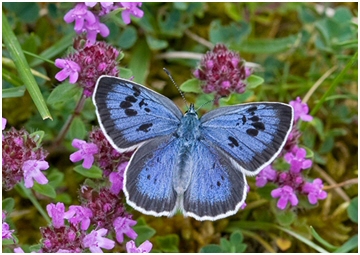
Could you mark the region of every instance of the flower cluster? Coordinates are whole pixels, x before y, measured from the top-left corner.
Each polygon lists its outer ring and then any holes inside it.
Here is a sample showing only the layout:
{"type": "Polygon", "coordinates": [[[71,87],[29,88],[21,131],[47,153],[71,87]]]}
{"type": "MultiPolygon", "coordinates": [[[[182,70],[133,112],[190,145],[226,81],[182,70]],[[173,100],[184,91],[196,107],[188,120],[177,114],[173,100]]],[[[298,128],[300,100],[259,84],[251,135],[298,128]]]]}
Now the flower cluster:
{"type": "Polygon", "coordinates": [[[231,51],[223,44],[217,44],[212,51],[208,51],[202,59],[199,68],[194,71],[193,75],[201,81],[204,93],[215,93],[215,102],[216,104],[221,97],[229,96],[232,92],[241,93],[245,93],[246,79],[251,73],[251,69],[245,67],[244,62],[238,53],[231,51]]]}
{"type": "Polygon", "coordinates": [[[70,54],[63,59],[55,59],[55,65],[62,70],[57,73],[55,77],[57,80],[62,81],[69,77],[69,83],[77,83],[84,89],[83,94],[87,97],[91,97],[97,80],[101,75],[118,76],[119,72],[117,65],[118,65],[118,57],[120,52],[115,48],[104,42],[96,42],[92,44],[87,42],[85,43],[79,36],[74,42],[74,46],[75,52],[70,54]]]}
{"type": "MultiPolygon", "coordinates": [[[[5,190],[9,190],[13,188],[15,184],[23,180],[27,188],[33,187],[34,179],[40,184],[46,184],[48,181],[42,171],[49,168],[49,164],[44,160],[48,154],[38,143],[35,139],[36,137],[28,133],[25,129],[17,130],[13,127],[8,131],[3,131],[2,154],[3,159],[2,162],[2,179],[5,190]]],[[[4,118],[3,120],[3,128],[4,126],[4,118]]]]}
{"type": "Polygon", "coordinates": [[[5,222],[6,216],[6,212],[4,211],[2,211],[2,239],[13,239],[12,233],[13,235],[14,230],[10,230],[9,224],[5,222]]]}
{"type": "Polygon", "coordinates": [[[97,2],[89,2],[85,3],[77,3],[74,8],[69,11],[64,17],[65,22],[70,23],[75,22],[74,30],[78,34],[86,33],[88,41],[93,44],[96,40],[97,33],[104,37],[108,36],[110,32],[107,26],[100,22],[100,17],[105,15],[114,10],[121,8],[122,10],[122,17],[125,24],[130,24],[130,15],[140,18],[144,15],[142,10],[138,9],[138,7],[141,7],[142,3],[136,2],[129,3],[125,2],[116,3],[110,2],[99,3],[97,6],[97,2]]]}
{"type": "MultiPolygon", "coordinates": [[[[124,234],[133,240],[138,236],[132,228],[136,223],[126,211],[120,199],[106,189],[102,189],[98,192],[90,188],[83,188],[84,191],[80,193],[83,201],[82,205],[71,205],[68,211],[65,211],[65,207],[63,203],[51,204],[47,205],[47,211],[52,220],[51,226],[39,228],[42,235],[42,247],[40,252],[84,252],[87,248],[92,252],[102,252],[101,248],[108,250],[114,248],[116,242],[105,237],[108,233],[115,233],[117,242],[122,243],[124,240],[124,234]],[[67,225],[64,221],[67,220],[67,225]]],[[[150,242],[146,241],[145,247],[141,246],[137,249],[133,243],[127,244],[128,253],[141,250],[149,252],[152,246],[150,242]]]]}
{"type": "Polygon", "coordinates": [[[293,128],[290,134],[287,142],[284,148],[285,154],[281,155],[290,166],[288,171],[280,172],[275,170],[272,165],[270,165],[263,169],[256,178],[256,185],[259,187],[263,187],[269,182],[275,183],[279,186],[271,192],[272,197],[278,198],[277,207],[283,211],[287,206],[289,202],[291,206],[297,206],[299,201],[298,196],[299,194],[306,195],[310,204],[316,204],[318,200],[322,200],[327,197],[327,193],[323,189],[323,185],[322,180],[318,178],[309,183],[303,176],[303,171],[310,168],[312,165],[312,161],[306,158],[306,150],[297,146],[299,136],[300,138],[300,133],[297,128],[297,124],[300,119],[304,121],[311,121],[313,117],[307,114],[309,110],[306,104],[301,102],[301,100],[298,96],[295,101],[290,102],[294,109],[294,119],[293,128]]]}
{"type": "Polygon", "coordinates": [[[89,134],[89,142],[83,141],[78,139],[74,139],[72,143],[73,146],[79,150],[70,155],[70,160],[73,162],[77,162],[83,160],[83,167],[88,169],[92,166],[94,162],[103,170],[104,177],[108,177],[113,184],[116,183],[119,185],[121,184],[121,187],[114,187],[114,189],[122,189],[122,185],[123,173],[132,154],[132,152],[120,153],[112,147],[104,135],[100,128],[94,128],[89,134]]]}

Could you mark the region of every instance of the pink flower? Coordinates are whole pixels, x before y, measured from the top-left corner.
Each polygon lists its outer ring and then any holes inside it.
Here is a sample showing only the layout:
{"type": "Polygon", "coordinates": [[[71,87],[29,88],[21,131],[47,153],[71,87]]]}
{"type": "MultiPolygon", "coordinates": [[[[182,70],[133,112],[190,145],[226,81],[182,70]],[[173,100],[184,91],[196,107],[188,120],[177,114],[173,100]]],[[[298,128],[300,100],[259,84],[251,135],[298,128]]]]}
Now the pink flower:
{"type": "Polygon", "coordinates": [[[138,9],[138,7],[141,7],[142,3],[140,2],[120,2],[119,5],[124,8],[126,9],[121,12],[122,18],[125,24],[130,24],[131,20],[130,19],[130,15],[132,15],[139,18],[143,17],[144,13],[141,9],[138,9]]]}
{"type": "Polygon", "coordinates": [[[92,211],[88,208],[80,206],[75,205],[71,205],[69,208],[68,212],[65,213],[65,218],[69,220],[72,224],[79,224],[77,223],[81,222],[81,229],[83,230],[87,230],[90,225],[90,220],[93,216],[93,215],[92,211]]]}
{"type": "Polygon", "coordinates": [[[12,235],[14,231],[15,230],[10,230],[10,226],[5,222],[6,216],[6,215],[3,210],[2,215],[2,239],[13,239],[12,235]]]}
{"type": "Polygon", "coordinates": [[[44,184],[48,183],[48,181],[44,174],[39,170],[45,170],[49,168],[49,166],[48,162],[39,160],[29,160],[25,161],[22,167],[24,178],[25,187],[30,189],[33,185],[33,179],[34,179],[40,184],[44,184]]]}
{"type": "Polygon", "coordinates": [[[62,70],[55,75],[55,77],[58,81],[62,81],[66,79],[68,77],[70,77],[69,82],[73,84],[77,82],[79,75],[80,70],[81,72],[80,66],[75,62],[70,60],[64,59],[57,59],[55,60],[55,64],[58,68],[62,68],[64,70],[62,70]]]}
{"type": "Polygon", "coordinates": [[[80,150],[71,154],[69,159],[73,162],[77,162],[83,159],[84,160],[82,166],[87,169],[91,168],[92,165],[94,161],[94,154],[98,153],[98,148],[95,144],[91,143],[86,143],[85,141],[77,139],[73,139],[72,146],[80,150]]]}
{"type": "Polygon", "coordinates": [[[311,204],[315,204],[319,201],[317,200],[322,200],[326,198],[327,197],[327,193],[321,189],[323,189],[323,187],[322,180],[318,178],[314,180],[313,183],[305,183],[305,184],[302,189],[302,192],[306,194],[308,194],[308,199],[310,203],[311,204]]]}
{"type": "Polygon", "coordinates": [[[308,115],[309,109],[306,103],[302,103],[300,97],[297,97],[295,101],[290,101],[290,103],[289,103],[294,109],[294,121],[297,121],[299,118],[307,122],[311,121],[314,118],[310,115],[308,115]]]}
{"type": "Polygon", "coordinates": [[[107,234],[108,230],[103,228],[102,229],[96,230],[91,231],[91,233],[84,237],[83,242],[84,247],[89,248],[92,253],[102,253],[104,252],[100,249],[103,248],[108,250],[114,248],[115,244],[115,242],[114,241],[104,237],[107,234]]]}
{"type": "Polygon", "coordinates": [[[131,228],[132,226],[136,225],[137,222],[128,218],[121,217],[117,217],[113,223],[113,224],[116,234],[116,238],[119,243],[122,243],[124,239],[123,234],[126,234],[129,238],[134,239],[136,239],[137,235],[135,231],[131,228]]]}
{"type": "Polygon", "coordinates": [[[275,198],[279,198],[277,205],[278,208],[282,210],[284,210],[286,207],[289,201],[292,206],[296,206],[298,203],[298,199],[292,187],[285,185],[284,187],[280,187],[276,189],[275,189],[271,192],[271,196],[275,198]]]}
{"type": "Polygon", "coordinates": [[[87,37],[88,41],[92,44],[95,43],[97,34],[100,33],[101,36],[106,37],[109,35],[110,31],[106,25],[100,22],[99,18],[97,17],[96,16],[96,21],[92,23],[85,22],[84,28],[83,31],[86,32],[87,32],[87,37]]]}
{"type": "Polygon", "coordinates": [[[206,93],[211,93],[215,92],[215,105],[221,97],[228,96],[232,93],[244,93],[246,85],[246,78],[251,74],[251,70],[244,66],[244,62],[238,53],[231,51],[223,44],[217,44],[212,51],[207,52],[200,62],[200,66],[193,72],[194,76],[202,82],[202,90],[206,93]]]}
{"type": "Polygon", "coordinates": [[[123,189],[124,172],[128,164],[128,162],[124,162],[120,164],[118,168],[118,172],[113,172],[109,175],[109,179],[112,184],[110,190],[112,193],[117,194],[123,189]]]}
{"type": "Polygon", "coordinates": [[[14,253],[24,253],[23,249],[20,247],[16,247],[18,248],[14,248],[14,253]]]}
{"type": "Polygon", "coordinates": [[[277,176],[277,172],[273,169],[271,165],[270,165],[266,167],[258,174],[260,175],[256,176],[256,186],[259,187],[264,187],[267,183],[268,181],[272,181],[276,180],[277,176]]]}
{"type": "Polygon", "coordinates": [[[151,251],[152,247],[153,246],[151,242],[147,240],[144,242],[138,247],[136,247],[135,242],[132,240],[130,240],[130,241],[126,243],[126,247],[127,253],[149,253],[151,251]]]}
{"type": "Polygon", "coordinates": [[[312,166],[312,162],[310,159],[306,159],[306,151],[305,149],[294,146],[292,152],[286,153],[284,157],[287,162],[291,165],[290,167],[290,171],[292,171],[299,174],[300,170],[309,168],[312,166]]]}
{"type": "Polygon", "coordinates": [[[47,207],[46,208],[49,215],[52,219],[53,226],[56,228],[60,228],[60,227],[64,226],[64,221],[65,207],[63,203],[58,202],[56,205],[52,203],[47,205],[47,207]]]}
{"type": "Polygon", "coordinates": [[[88,10],[87,6],[83,3],[79,3],[75,5],[74,9],[71,9],[64,17],[65,22],[67,23],[71,23],[75,21],[75,25],[74,29],[77,33],[81,33],[83,30],[86,21],[89,25],[90,24],[94,23],[96,20],[95,16],[92,12],[88,10]]]}

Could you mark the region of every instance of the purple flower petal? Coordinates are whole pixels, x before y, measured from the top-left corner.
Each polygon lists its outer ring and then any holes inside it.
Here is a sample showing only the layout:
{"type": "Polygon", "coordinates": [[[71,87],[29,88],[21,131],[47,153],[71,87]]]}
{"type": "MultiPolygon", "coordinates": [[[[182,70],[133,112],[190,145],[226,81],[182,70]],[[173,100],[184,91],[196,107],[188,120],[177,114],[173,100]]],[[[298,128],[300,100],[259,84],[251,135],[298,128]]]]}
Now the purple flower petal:
{"type": "Polygon", "coordinates": [[[46,184],[48,181],[46,177],[44,176],[40,170],[45,170],[49,168],[49,166],[48,162],[44,161],[32,160],[28,160],[23,163],[23,164],[22,168],[24,177],[25,187],[29,188],[33,186],[33,179],[34,179],[40,184],[46,184]]]}
{"type": "Polygon", "coordinates": [[[65,207],[63,203],[58,202],[56,205],[51,203],[52,204],[48,204],[46,208],[49,215],[52,219],[53,225],[55,228],[59,228],[63,226],[64,226],[64,221],[65,207]]]}
{"type": "Polygon", "coordinates": [[[147,240],[144,242],[137,248],[134,241],[132,240],[130,240],[130,241],[126,243],[126,249],[128,253],[149,253],[151,251],[152,247],[153,246],[151,242],[147,240]]]}
{"type": "Polygon", "coordinates": [[[102,229],[96,230],[91,231],[91,233],[84,237],[83,242],[84,247],[89,248],[92,253],[102,253],[101,247],[102,248],[107,249],[111,249],[115,246],[115,242],[114,241],[104,237],[107,234],[108,230],[103,228],[102,229]]]}
{"type": "Polygon", "coordinates": [[[123,235],[126,234],[129,238],[134,239],[136,239],[137,235],[137,234],[131,227],[135,225],[137,222],[128,218],[123,217],[119,217],[114,220],[113,224],[116,234],[116,238],[119,243],[122,243],[124,239],[123,235]]]}
{"type": "Polygon", "coordinates": [[[70,155],[70,160],[73,162],[77,162],[83,159],[83,167],[87,169],[91,168],[92,165],[94,161],[94,155],[98,153],[98,148],[96,144],[92,143],[87,143],[84,141],[78,139],[74,139],[72,143],[72,146],[80,150],[76,152],[75,152],[70,155]]]}

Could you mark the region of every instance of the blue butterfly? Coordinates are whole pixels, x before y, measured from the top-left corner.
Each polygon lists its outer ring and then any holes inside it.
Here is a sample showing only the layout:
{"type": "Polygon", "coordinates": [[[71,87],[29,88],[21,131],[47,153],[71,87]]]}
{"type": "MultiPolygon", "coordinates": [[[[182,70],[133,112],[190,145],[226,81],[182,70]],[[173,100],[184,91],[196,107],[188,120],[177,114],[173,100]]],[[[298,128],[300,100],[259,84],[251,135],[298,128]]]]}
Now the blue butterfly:
{"type": "Polygon", "coordinates": [[[244,175],[256,175],[277,157],[284,145],[292,127],[293,119],[293,108],[288,104],[267,102],[243,104],[219,108],[211,111],[199,118],[192,104],[184,115],[170,99],[135,82],[120,78],[102,75],[97,82],[93,97],[93,101],[100,126],[112,146],[122,153],[137,148],[124,173],[124,191],[128,204],[142,213],[157,216],[171,216],[179,210],[185,215],[200,220],[216,220],[235,214],[244,203],[247,192],[247,183],[244,175]]]}

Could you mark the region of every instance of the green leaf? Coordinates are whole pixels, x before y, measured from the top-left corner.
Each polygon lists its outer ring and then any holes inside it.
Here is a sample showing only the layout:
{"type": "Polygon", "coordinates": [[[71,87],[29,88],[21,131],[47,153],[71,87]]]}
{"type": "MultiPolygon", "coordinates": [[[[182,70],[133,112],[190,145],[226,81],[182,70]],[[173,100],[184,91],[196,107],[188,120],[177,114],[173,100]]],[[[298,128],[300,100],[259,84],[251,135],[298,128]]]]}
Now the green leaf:
{"type": "Polygon", "coordinates": [[[250,75],[247,79],[247,89],[253,89],[260,85],[264,83],[264,79],[262,77],[254,75],[250,75]]]}
{"type": "Polygon", "coordinates": [[[29,64],[27,62],[19,42],[16,37],[12,29],[9,24],[5,14],[2,11],[2,30],[3,40],[5,44],[7,50],[8,50],[12,57],[20,77],[23,82],[26,86],[28,91],[38,110],[43,119],[47,119],[48,118],[52,120],[52,117],[47,107],[38,85],[34,77],[31,72],[29,64]]]}
{"type": "Polygon", "coordinates": [[[2,239],[2,246],[15,244],[15,242],[11,239],[2,239]]]}
{"type": "Polygon", "coordinates": [[[40,252],[38,251],[42,248],[41,244],[35,244],[37,245],[33,245],[29,247],[31,253],[32,252],[37,252],[35,253],[40,252]]]}
{"type": "Polygon", "coordinates": [[[47,184],[43,185],[36,182],[34,182],[34,184],[33,189],[39,193],[46,196],[53,198],[57,197],[56,196],[56,192],[55,190],[51,185],[47,184]]]}
{"type": "Polygon", "coordinates": [[[37,58],[33,60],[30,64],[33,67],[41,64],[44,62],[53,62],[48,59],[52,59],[56,56],[62,53],[69,47],[73,44],[73,40],[76,35],[74,31],[72,31],[68,33],[54,44],[53,44],[45,50],[38,55],[37,54],[37,58]]]}
{"type": "Polygon", "coordinates": [[[220,245],[222,252],[231,252],[232,244],[227,239],[223,238],[221,238],[220,241],[220,245]]]}
{"type": "Polygon", "coordinates": [[[77,116],[78,117],[75,117],[70,126],[69,133],[68,133],[70,140],[72,140],[76,138],[81,140],[84,139],[87,133],[87,131],[84,123],[81,117],[77,116]]]}
{"type": "Polygon", "coordinates": [[[19,86],[21,87],[16,87],[12,88],[2,89],[2,98],[9,98],[22,97],[24,95],[26,88],[25,86],[19,86]]]}
{"type": "Polygon", "coordinates": [[[239,43],[251,32],[251,28],[249,24],[245,22],[231,22],[230,25],[224,25],[224,27],[221,23],[221,20],[217,19],[217,20],[212,21],[210,25],[209,37],[211,42],[215,44],[218,43],[223,43],[228,44],[235,43],[239,43]]]}
{"type": "Polygon", "coordinates": [[[310,226],[310,230],[313,237],[326,248],[330,250],[334,250],[338,248],[338,247],[335,246],[329,243],[320,236],[315,230],[312,226],[310,226]]]}
{"type": "Polygon", "coordinates": [[[312,236],[320,243],[328,249],[332,251],[333,250],[337,249],[338,247],[335,246],[329,243],[320,236],[311,225],[310,227],[310,231],[312,236]]]}
{"type": "Polygon", "coordinates": [[[280,225],[285,226],[289,226],[294,222],[296,218],[296,214],[294,212],[290,211],[282,211],[278,213],[277,212],[276,217],[280,225]]]}
{"type": "Polygon", "coordinates": [[[37,147],[41,147],[40,146],[42,142],[42,140],[45,134],[45,132],[41,130],[37,130],[39,131],[36,131],[30,134],[29,136],[36,142],[37,146],[37,147]]]}
{"type": "Polygon", "coordinates": [[[58,104],[63,104],[74,98],[81,90],[81,88],[75,84],[70,84],[69,82],[66,82],[59,84],[50,94],[47,100],[48,104],[54,106],[52,107],[57,107],[58,104]]]}
{"type": "Polygon", "coordinates": [[[4,210],[8,213],[11,213],[13,210],[15,204],[15,200],[12,198],[4,198],[6,199],[2,200],[2,210],[4,210]]]}
{"type": "Polygon", "coordinates": [[[277,226],[275,227],[285,232],[294,237],[300,241],[306,244],[310,247],[319,252],[323,253],[327,253],[329,252],[311,241],[307,238],[293,231],[282,227],[277,226]]]}
{"type": "Polygon", "coordinates": [[[158,246],[162,251],[167,252],[179,252],[178,245],[179,247],[179,239],[178,235],[174,234],[168,234],[170,235],[162,236],[157,236],[156,239],[155,239],[158,246]]]}
{"type": "Polygon", "coordinates": [[[184,92],[202,93],[201,84],[201,83],[198,79],[194,78],[186,81],[182,84],[180,86],[180,90],[184,92]]]}
{"type": "Polygon", "coordinates": [[[223,252],[220,246],[215,244],[210,244],[205,246],[200,249],[200,253],[221,253],[223,252]]]}
{"type": "Polygon", "coordinates": [[[158,39],[154,37],[149,34],[147,34],[146,37],[147,44],[148,44],[150,49],[153,50],[160,50],[164,49],[168,47],[168,42],[165,40],[158,39]]]}
{"type": "Polygon", "coordinates": [[[122,78],[129,79],[133,74],[131,70],[127,68],[120,67],[119,70],[120,68],[120,75],[118,75],[122,78]]]}
{"type": "Polygon", "coordinates": [[[242,243],[243,241],[243,236],[241,232],[240,231],[236,231],[232,233],[230,237],[230,240],[231,244],[235,245],[234,244],[242,243]]]}
{"type": "Polygon", "coordinates": [[[57,170],[54,171],[54,170],[50,172],[51,173],[47,175],[47,177],[49,181],[49,185],[51,185],[53,187],[58,187],[60,185],[64,178],[64,173],[61,172],[57,170]]]}
{"type": "Polygon", "coordinates": [[[22,22],[27,23],[32,23],[36,21],[39,17],[40,9],[39,10],[39,5],[38,3],[24,2],[19,3],[13,2],[9,2],[7,3],[3,3],[3,6],[7,9],[13,12],[17,18],[21,19],[22,22]]]}
{"type": "Polygon", "coordinates": [[[349,217],[353,222],[358,223],[358,197],[353,198],[350,202],[350,205],[348,206],[347,211],[349,217]]]}
{"type": "Polygon", "coordinates": [[[132,47],[135,43],[137,40],[137,32],[135,28],[133,26],[129,25],[127,26],[126,26],[124,30],[121,32],[118,45],[123,49],[128,49],[132,47]]]}
{"type": "Polygon", "coordinates": [[[334,253],[345,253],[349,252],[358,247],[358,236],[357,234],[353,236],[345,243],[344,243],[341,247],[334,251],[334,253]]]}
{"type": "Polygon", "coordinates": [[[286,51],[287,50],[294,46],[296,39],[297,41],[298,35],[289,35],[291,36],[281,38],[273,39],[250,39],[245,41],[241,43],[236,42],[232,44],[232,48],[241,52],[253,53],[258,54],[272,54],[286,51]]]}
{"type": "Polygon", "coordinates": [[[133,227],[133,229],[138,235],[135,241],[137,247],[145,241],[151,239],[149,238],[153,237],[156,232],[156,230],[148,226],[139,226],[137,225],[133,227]]]}
{"type": "Polygon", "coordinates": [[[93,165],[90,169],[86,169],[81,165],[77,165],[79,166],[74,167],[74,171],[75,171],[80,174],[86,177],[91,178],[98,179],[102,178],[102,170],[98,167],[93,165]]]}
{"type": "Polygon", "coordinates": [[[133,54],[131,59],[129,63],[129,69],[131,69],[133,73],[135,83],[136,82],[142,84],[144,84],[147,76],[149,72],[150,62],[151,52],[145,40],[142,40],[137,42],[133,48],[133,54]]]}

